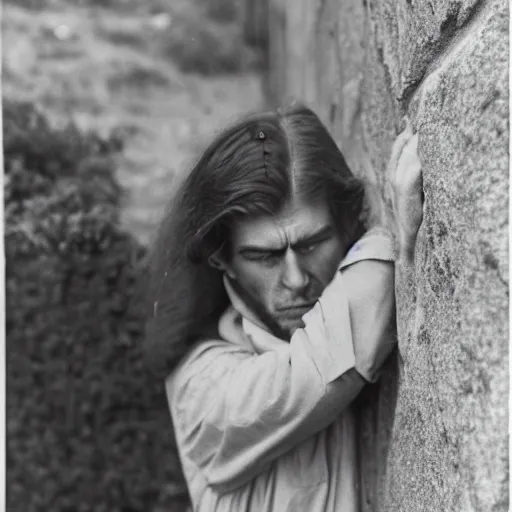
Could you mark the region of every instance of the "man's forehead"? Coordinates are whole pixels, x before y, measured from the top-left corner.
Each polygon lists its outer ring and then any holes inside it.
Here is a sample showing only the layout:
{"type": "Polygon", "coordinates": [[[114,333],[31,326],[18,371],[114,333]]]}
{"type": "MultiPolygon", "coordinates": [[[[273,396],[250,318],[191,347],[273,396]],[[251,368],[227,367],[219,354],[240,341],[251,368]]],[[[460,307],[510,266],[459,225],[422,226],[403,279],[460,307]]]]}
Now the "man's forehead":
{"type": "Polygon", "coordinates": [[[284,208],[279,214],[272,215],[248,216],[241,219],[235,224],[232,235],[234,244],[238,247],[248,245],[252,246],[271,247],[279,248],[313,235],[324,228],[331,226],[331,217],[326,203],[306,204],[299,204],[295,203],[284,208]]]}

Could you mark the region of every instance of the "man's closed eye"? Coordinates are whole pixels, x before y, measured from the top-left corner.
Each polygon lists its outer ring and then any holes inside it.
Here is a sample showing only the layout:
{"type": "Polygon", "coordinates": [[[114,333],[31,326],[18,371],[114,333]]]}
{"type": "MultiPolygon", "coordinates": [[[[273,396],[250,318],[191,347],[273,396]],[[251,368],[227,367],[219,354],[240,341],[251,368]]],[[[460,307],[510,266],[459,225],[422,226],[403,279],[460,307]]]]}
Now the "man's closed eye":
{"type": "Polygon", "coordinates": [[[248,251],[243,253],[243,257],[249,261],[266,262],[276,262],[283,257],[284,251],[248,251]]]}

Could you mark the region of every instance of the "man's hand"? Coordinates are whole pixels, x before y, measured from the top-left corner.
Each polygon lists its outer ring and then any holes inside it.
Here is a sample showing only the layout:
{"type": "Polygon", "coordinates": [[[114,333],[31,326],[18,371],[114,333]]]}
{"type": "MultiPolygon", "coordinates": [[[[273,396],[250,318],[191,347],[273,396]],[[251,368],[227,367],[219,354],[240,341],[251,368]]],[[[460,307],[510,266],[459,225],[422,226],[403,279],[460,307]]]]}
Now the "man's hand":
{"type": "Polygon", "coordinates": [[[418,154],[418,134],[413,134],[411,122],[406,118],[406,127],[397,138],[393,146],[387,172],[389,182],[391,186],[391,197],[394,216],[398,232],[398,240],[400,248],[399,261],[409,264],[413,262],[416,237],[423,218],[423,196],[421,163],[418,154]]]}

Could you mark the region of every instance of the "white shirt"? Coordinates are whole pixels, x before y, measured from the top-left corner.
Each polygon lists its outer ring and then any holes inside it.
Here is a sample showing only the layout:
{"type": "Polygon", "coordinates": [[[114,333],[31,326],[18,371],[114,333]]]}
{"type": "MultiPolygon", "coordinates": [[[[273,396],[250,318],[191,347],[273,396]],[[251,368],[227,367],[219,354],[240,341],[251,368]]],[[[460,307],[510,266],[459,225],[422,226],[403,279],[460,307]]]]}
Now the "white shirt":
{"type": "MultiPolygon", "coordinates": [[[[354,416],[349,405],[362,389],[361,379],[353,370],[355,362],[348,302],[344,286],[343,269],[353,263],[366,259],[393,260],[392,242],[381,229],[373,229],[354,245],[340,265],[340,269],[313,309],[304,316],[305,328],[296,330],[289,342],[276,338],[257,323],[233,291],[227,288],[232,304],[219,321],[220,340],[199,340],[165,383],[179,452],[194,511],[205,512],[287,512],[359,512],[358,468],[354,416]]],[[[387,332],[388,319],[382,319],[374,328],[377,333],[387,332]]]]}

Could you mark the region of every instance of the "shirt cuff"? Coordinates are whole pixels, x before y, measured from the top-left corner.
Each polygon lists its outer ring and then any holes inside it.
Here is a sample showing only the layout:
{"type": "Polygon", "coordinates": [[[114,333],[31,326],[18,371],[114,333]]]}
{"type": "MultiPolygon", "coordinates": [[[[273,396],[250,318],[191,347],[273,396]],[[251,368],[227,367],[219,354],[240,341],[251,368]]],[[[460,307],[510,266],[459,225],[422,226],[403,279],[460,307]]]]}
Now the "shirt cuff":
{"type": "Polygon", "coordinates": [[[338,272],[335,277],[325,290],[317,303],[303,318],[305,325],[304,331],[307,337],[310,355],[326,384],[331,383],[356,365],[351,328],[348,301],[342,283],[342,279],[338,272]]]}
{"type": "Polygon", "coordinates": [[[395,261],[396,248],[392,239],[384,229],[374,228],[352,246],[338,268],[341,270],[359,261],[368,260],[395,261]]]}

